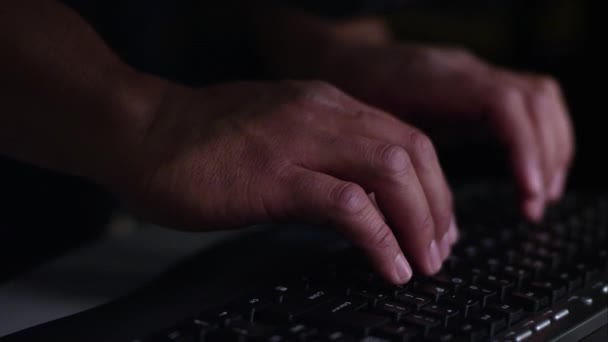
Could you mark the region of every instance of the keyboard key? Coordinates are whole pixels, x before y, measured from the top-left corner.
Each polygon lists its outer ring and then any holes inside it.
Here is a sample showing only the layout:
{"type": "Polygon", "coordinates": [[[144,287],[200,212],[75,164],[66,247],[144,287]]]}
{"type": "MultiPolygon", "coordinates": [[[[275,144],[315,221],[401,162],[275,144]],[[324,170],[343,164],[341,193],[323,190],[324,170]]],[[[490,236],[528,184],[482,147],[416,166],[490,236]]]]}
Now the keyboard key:
{"type": "Polygon", "coordinates": [[[440,303],[449,306],[456,308],[466,317],[467,317],[470,310],[480,308],[479,300],[470,297],[463,293],[459,293],[455,294],[448,295],[443,297],[440,303]]]}
{"type": "Polygon", "coordinates": [[[498,313],[494,313],[491,311],[477,311],[470,314],[469,318],[470,320],[486,328],[490,336],[492,336],[497,332],[507,327],[506,321],[504,317],[498,313]]]}
{"type": "Polygon", "coordinates": [[[378,314],[387,316],[395,320],[400,320],[404,316],[412,312],[412,309],[397,302],[386,301],[380,303],[376,306],[372,312],[378,314]]]}
{"type": "Polygon", "coordinates": [[[531,278],[530,272],[522,268],[517,267],[513,265],[507,265],[498,272],[498,273],[502,275],[507,278],[513,279],[515,282],[515,288],[518,289],[523,285],[523,283],[531,278]]]}
{"type": "Polygon", "coordinates": [[[469,284],[463,278],[456,276],[452,276],[446,273],[441,272],[429,278],[444,287],[449,288],[453,292],[458,291],[469,284]]]}
{"type": "Polygon", "coordinates": [[[347,296],[352,296],[366,301],[372,306],[376,306],[380,302],[389,298],[388,294],[379,293],[375,293],[375,292],[362,289],[354,290],[349,289],[347,292],[347,296]]]}
{"type": "Polygon", "coordinates": [[[485,328],[481,326],[472,323],[468,321],[463,321],[462,319],[458,319],[451,322],[448,326],[447,330],[452,333],[456,335],[458,341],[467,341],[474,342],[483,341],[487,340],[488,336],[485,328]]]}
{"type": "Polygon", "coordinates": [[[208,325],[226,326],[233,321],[239,320],[243,318],[243,314],[237,311],[233,311],[229,309],[223,309],[225,310],[213,311],[205,312],[198,317],[198,320],[208,325]]]}
{"type": "Polygon", "coordinates": [[[377,328],[372,331],[374,335],[390,339],[393,341],[398,341],[402,342],[413,341],[417,340],[423,333],[417,328],[409,325],[405,325],[397,323],[390,323],[383,326],[377,328]]]}
{"type": "Polygon", "coordinates": [[[457,309],[450,307],[438,304],[430,304],[423,307],[422,312],[440,319],[444,327],[448,325],[450,320],[458,315],[459,311],[457,309]]]}
{"type": "Polygon", "coordinates": [[[445,342],[454,341],[456,340],[455,335],[451,333],[443,330],[441,329],[431,329],[427,335],[425,339],[425,340],[433,342],[445,342]]]}
{"type": "Polygon", "coordinates": [[[529,288],[540,293],[542,293],[548,296],[551,303],[555,303],[558,300],[566,296],[567,290],[565,286],[561,282],[543,281],[533,281],[528,284],[529,288]]]}
{"type": "Polygon", "coordinates": [[[506,320],[508,327],[516,323],[523,318],[524,314],[524,309],[520,306],[510,304],[506,304],[492,304],[488,305],[487,309],[491,312],[502,314],[506,320]]]}
{"type": "Polygon", "coordinates": [[[325,291],[318,290],[320,291],[300,292],[294,292],[280,303],[275,303],[266,307],[263,309],[258,311],[257,316],[258,320],[266,322],[288,323],[293,321],[303,314],[319,306],[324,303],[328,302],[334,298],[332,295],[325,291]]]}
{"type": "Polygon", "coordinates": [[[498,298],[497,291],[488,289],[475,285],[469,285],[467,288],[468,297],[469,296],[476,299],[480,302],[482,307],[484,307],[492,300],[497,300],[498,298]]]}
{"type": "Polygon", "coordinates": [[[405,305],[412,307],[415,311],[419,311],[423,306],[428,304],[432,302],[431,298],[413,293],[408,292],[404,292],[396,296],[395,300],[405,305]]]}
{"type": "Polygon", "coordinates": [[[411,314],[404,317],[403,322],[416,326],[422,330],[425,337],[431,329],[437,327],[441,325],[441,321],[434,317],[428,315],[420,314],[411,314]]]}
{"type": "Polygon", "coordinates": [[[548,297],[535,291],[525,289],[521,291],[515,291],[511,294],[511,298],[513,302],[523,306],[526,311],[536,312],[545,307],[550,303],[548,297]]]}
{"type": "Polygon", "coordinates": [[[414,292],[422,294],[430,298],[435,302],[438,302],[441,297],[451,292],[447,287],[442,286],[429,281],[425,281],[417,284],[414,289],[414,292]]]}
{"type": "Polygon", "coordinates": [[[504,299],[508,291],[509,291],[515,287],[515,281],[511,279],[499,276],[499,275],[490,274],[480,279],[480,283],[484,288],[496,291],[499,299],[502,300],[504,299]]]}

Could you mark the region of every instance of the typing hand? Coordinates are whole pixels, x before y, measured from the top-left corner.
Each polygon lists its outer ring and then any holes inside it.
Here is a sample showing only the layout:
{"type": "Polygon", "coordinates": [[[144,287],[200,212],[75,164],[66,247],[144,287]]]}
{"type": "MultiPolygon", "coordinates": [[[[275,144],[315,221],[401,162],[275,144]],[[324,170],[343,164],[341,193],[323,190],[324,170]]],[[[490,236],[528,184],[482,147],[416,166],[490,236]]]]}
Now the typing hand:
{"type": "Polygon", "coordinates": [[[547,202],[558,200],[562,193],[574,152],[574,142],[572,129],[558,83],[549,77],[508,71],[485,63],[468,52],[456,49],[382,43],[372,45],[336,44],[321,74],[350,93],[369,103],[399,115],[409,121],[427,125],[457,121],[469,123],[481,133],[489,131],[508,149],[512,163],[512,168],[521,193],[522,212],[531,220],[539,220],[547,202]]]}
{"type": "Polygon", "coordinates": [[[453,215],[450,190],[441,170],[431,141],[417,129],[384,112],[358,102],[332,86],[318,82],[299,82],[261,83],[232,83],[195,90],[174,85],[168,89],[153,117],[132,162],[133,174],[114,186],[130,206],[145,219],[177,228],[196,230],[220,229],[293,219],[334,224],[339,231],[367,254],[381,275],[393,283],[403,283],[411,277],[411,266],[427,275],[437,272],[457,237],[457,230],[453,215]],[[370,199],[369,193],[374,193],[379,211],[370,199]]]}

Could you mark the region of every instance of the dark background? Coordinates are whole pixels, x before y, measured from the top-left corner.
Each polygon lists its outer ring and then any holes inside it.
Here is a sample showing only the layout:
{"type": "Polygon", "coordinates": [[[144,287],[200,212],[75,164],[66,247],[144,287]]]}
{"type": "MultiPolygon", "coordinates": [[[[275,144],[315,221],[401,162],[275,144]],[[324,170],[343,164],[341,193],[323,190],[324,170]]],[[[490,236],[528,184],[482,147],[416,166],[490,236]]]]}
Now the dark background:
{"type": "MultiPolygon", "coordinates": [[[[600,55],[604,42],[599,26],[604,20],[598,1],[555,0],[539,1],[363,1],[298,1],[301,6],[328,16],[345,17],[376,12],[385,16],[399,39],[413,41],[463,46],[494,63],[518,69],[551,74],[561,81],[571,112],[577,135],[577,158],[570,184],[574,187],[606,189],[607,182],[604,176],[608,170],[606,161],[604,125],[605,105],[605,59],[600,55]]],[[[247,38],[229,34],[219,38],[209,33],[209,24],[218,20],[205,1],[70,1],[70,5],[77,9],[97,30],[104,39],[129,63],[140,69],[189,84],[200,85],[225,79],[265,78],[264,70],[259,68],[247,38]]],[[[116,204],[112,198],[97,187],[80,179],[56,174],[11,161],[0,161],[0,189],[2,196],[0,223],[0,282],[49,257],[92,239],[100,233],[116,204]]],[[[488,178],[507,178],[508,174],[504,159],[497,147],[478,146],[464,154],[449,148],[440,149],[440,156],[449,176],[455,182],[488,178]]],[[[227,9],[235,26],[244,14],[242,7],[235,6],[227,9]]]]}

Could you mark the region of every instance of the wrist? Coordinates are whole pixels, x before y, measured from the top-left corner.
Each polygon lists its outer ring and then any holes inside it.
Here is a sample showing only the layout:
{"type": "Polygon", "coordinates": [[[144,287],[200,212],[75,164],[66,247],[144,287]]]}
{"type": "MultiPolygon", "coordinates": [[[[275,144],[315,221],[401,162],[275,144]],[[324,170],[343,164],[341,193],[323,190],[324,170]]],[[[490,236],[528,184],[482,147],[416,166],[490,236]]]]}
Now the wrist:
{"type": "Polygon", "coordinates": [[[154,122],[156,116],[163,104],[171,86],[168,82],[152,75],[144,74],[129,68],[120,72],[108,73],[105,90],[101,92],[106,95],[100,106],[101,113],[97,113],[102,119],[97,122],[94,136],[89,138],[93,145],[88,147],[90,158],[81,158],[87,161],[77,173],[105,186],[111,190],[119,189],[135,179],[143,166],[145,157],[142,153],[142,147],[145,142],[147,133],[154,122]]]}

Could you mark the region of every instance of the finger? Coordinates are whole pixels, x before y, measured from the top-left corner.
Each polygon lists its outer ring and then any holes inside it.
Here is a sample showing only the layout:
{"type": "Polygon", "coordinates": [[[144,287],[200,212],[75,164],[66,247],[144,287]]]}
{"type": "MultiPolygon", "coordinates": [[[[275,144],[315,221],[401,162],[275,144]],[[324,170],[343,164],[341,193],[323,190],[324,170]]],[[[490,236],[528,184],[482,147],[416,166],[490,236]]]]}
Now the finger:
{"type": "Polygon", "coordinates": [[[337,229],[368,256],[376,270],[388,280],[395,284],[401,284],[407,282],[411,278],[412,270],[391,230],[381,217],[364,190],[356,184],[344,181],[325,174],[298,167],[291,174],[291,193],[289,197],[295,200],[292,210],[298,213],[329,220],[336,225],[337,229]]]}
{"type": "Polygon", "coordinates": [[[332,139],[325,141],[318,139],[321,143],[323,150],[313,154],[314,158],[308,162],[309,167],[361,185],[368,192],[374,192],[377,203],[393,230],[407,256],[422,273],[433,274],[440,269],[442,260],[435,234],[434,220],[424,190],[423,190],[412,162],[407,152],[400,146],[360,136],[347,135],[351,139],[332,139]]]}
{"type": "Polygon", "coordinates": [[[544,177],[544,183],[547,200],[555,201],[560,197],[572,152],[572,138],[570,134],[568,116],[557,83],[551,78],[529,74],[517,74],[505,72],[505,80],[522,89],[525,95],[528,108],[536,133],[541,152],[540,152],[544,177]]]}
{"type": "Polygon", "coordinates": [[[530,96],[539,99],[544,99],[547,118],[541,123],[547,126],[551,127],[552,143],[554,147],[551,163],[553,173],[547,184],[547,195],[549,200],[554,201],[558,200],[561,196],[574,153],[574,139],[572,126],[567,109],[558,82],[549,77],[525,74],[523,75],[533,89],[530,96]]]}
{"type": "Polygon", "coordinates": [[[448,256],[453,243],[447,234],[450,227],[457,230],[453,212],[451,191],[444,175],[432,142],[425,134],[390,115],[381,111],[352,100],[344,104],[357,114],[344,121],[345,116],[341,117],[340,128],[354,134],[394,144],[402,147],[408,152],[430,208],[434,224],[435,239],[439,248],[441,261],[448,256]]]}
{"type": "Polygon", "coordinates": [[[364,115],[361,120],[363,125],[367,128],[362,134],[369,137],[383,140],[402,147],[408,152],[415,170],[424,192],[434,221],[435,239],[439,247],[442,261],[449,255],[452,243],[448,235],[448,231],[452,225],[457,230],[454,218],[452,194],[439,162],[433,143],[424,133],[401,122],[392,122],[379,116],[364,115]]]}
{"type": "Polygon", "coordinates": [[[514,174],[522,195],[522,210],[529,220],[538,221],[542,218],[545,202],[543,175],[536,135],[526,106],[525,99],[520,89],[509,85],[491,85],[486,91],[483,100],[486,108],[485,112],[492,129],[509,151],[514,174]]]}

